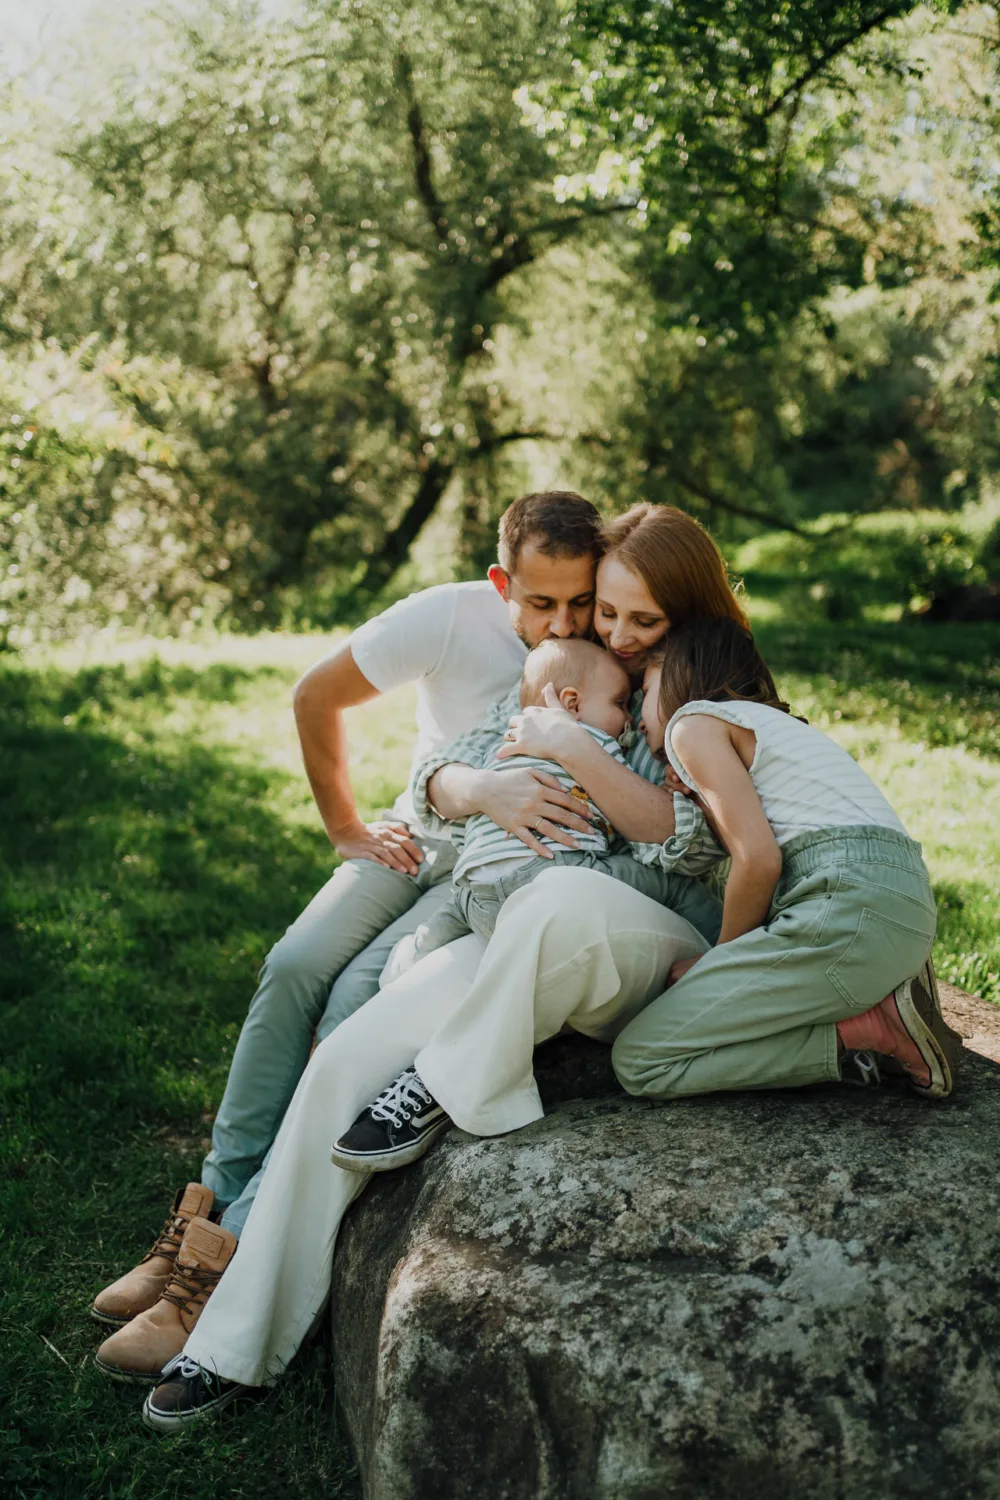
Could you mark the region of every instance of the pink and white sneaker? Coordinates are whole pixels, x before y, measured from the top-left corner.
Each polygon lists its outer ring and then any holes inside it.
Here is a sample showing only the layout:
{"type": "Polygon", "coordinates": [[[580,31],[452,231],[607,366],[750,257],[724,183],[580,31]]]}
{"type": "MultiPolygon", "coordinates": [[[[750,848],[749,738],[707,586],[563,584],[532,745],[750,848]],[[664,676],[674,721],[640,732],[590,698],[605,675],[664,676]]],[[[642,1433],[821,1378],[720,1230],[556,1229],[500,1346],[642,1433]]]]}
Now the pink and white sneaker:
{"type": "Polygon", "coordinates": [[[917,976],[904,982],[871,1010],[837,1023],[838,1036],[844,1048],[853,1051],[865,1050],[896,1063],[915,1091],[929,1098],[945,1098],[952,1092],[955,1072],[961,1053],[961,1039],[946,1023],[941,1012],[933,969],[928,961],[917,976]]]}

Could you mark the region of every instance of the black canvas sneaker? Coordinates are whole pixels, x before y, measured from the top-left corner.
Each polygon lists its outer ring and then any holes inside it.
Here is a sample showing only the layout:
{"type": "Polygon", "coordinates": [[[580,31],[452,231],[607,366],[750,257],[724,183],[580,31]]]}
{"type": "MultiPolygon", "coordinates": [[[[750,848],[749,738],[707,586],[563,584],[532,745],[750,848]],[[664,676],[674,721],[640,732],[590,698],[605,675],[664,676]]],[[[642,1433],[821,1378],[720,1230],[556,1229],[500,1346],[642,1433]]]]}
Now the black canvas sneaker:
{"type": "Polygon", "coordinates": [[[240,1397],[252,1398],[264,1394],[264,1388],[247,1386],[214,1374],[181,1353],[163,1368],[161,1383],[147,1397],[141,1413],[146,1426],[162,1434],[174,1434],[197,1422],[209,1420],[240,1397]]]}
{"type": "Polygon", "coordinates": [[[352,1171],[384,1171],[408,1165],[424,1154],[433,1142],[452,1122],[425,1086],[413,1067],[404,1071],[373,1103],[360,1113],[347,1132],[336,1141],[331,1149],[331,1160],[337,1165],[352,1171]]]}

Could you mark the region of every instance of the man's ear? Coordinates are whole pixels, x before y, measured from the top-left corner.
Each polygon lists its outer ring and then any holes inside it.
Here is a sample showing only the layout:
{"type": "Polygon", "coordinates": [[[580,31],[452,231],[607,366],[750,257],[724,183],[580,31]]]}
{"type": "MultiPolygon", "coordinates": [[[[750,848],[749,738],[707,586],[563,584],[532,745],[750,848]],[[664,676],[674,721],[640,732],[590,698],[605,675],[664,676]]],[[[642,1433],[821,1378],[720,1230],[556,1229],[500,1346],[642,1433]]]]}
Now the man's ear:
{"type": "Polygon", "coordinates": [[[497,562],[489,567],[487,574],[489,580],[500,595],[505,601],[509,601],[510,576],[497,562]]]}
{"type": "Polygon", "coordinates": [[[568,686],[561,690],[558,694],[559,701],[562,707],[576,718],[580,716],[580,693],[576,687],[568,686]]]}

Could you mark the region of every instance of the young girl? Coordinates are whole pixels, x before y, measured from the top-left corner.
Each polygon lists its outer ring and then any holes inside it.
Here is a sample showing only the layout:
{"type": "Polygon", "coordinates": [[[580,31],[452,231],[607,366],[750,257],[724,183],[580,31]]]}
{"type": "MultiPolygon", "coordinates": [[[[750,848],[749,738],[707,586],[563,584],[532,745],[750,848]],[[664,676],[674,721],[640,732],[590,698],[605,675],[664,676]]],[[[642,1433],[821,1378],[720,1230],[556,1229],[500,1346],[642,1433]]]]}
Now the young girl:
{"type": "Polygon", "coordinates": [[[671,987],[624,1028],[612,1049],[616,1075],[629,1093],[662,1099],[711,1091],[797,1086],[840,1078],[843,1053],[865,1051],[891,1058],[916,1090],[931,1099],[948,1096],[960,1041],[941,1019],[927,962],[936,927],[935,904],[919,845],[909,838],[886,799],[846,751],[787,711],[749,632],[730,620],[674,629],[667,635],[661,663],[647,668],[643,724],[651,750],[664,756],[698,800],[732,859],[719,944],[701,957],[673,965],[671,987]]]}

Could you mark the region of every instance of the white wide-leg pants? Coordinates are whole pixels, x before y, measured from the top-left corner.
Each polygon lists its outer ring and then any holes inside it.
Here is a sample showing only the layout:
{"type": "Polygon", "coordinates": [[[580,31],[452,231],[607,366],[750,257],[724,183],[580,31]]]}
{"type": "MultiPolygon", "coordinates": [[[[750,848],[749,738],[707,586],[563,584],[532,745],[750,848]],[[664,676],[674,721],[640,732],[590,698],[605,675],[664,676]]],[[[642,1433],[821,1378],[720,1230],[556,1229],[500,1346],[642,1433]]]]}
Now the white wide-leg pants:
{"type": "Polygon", "coordinates": [[[335,1238],[344,1213],[369,1177],[332,1166],[329,1147],[364,1107],[414,1059],[432,1091],[460,1126],[480,1135],[510,1130],[542,1116],[531,1062],[534,1046],[568,1025],[609,1041],[642,1007],[662,991],[667,970],[676,959],[702,953],[708,945],[689,923],[620,882],[586,869],[548,871],[505,903],[485,957],[482,941],[471,935],[429,955],[340,1025],[314,1052],[286,1114],[236,1254],[204,1311],[184,1352],[223,1377],[256,1386],[280,1375],[313,1325],[328,1293],[335,1238]]]}

